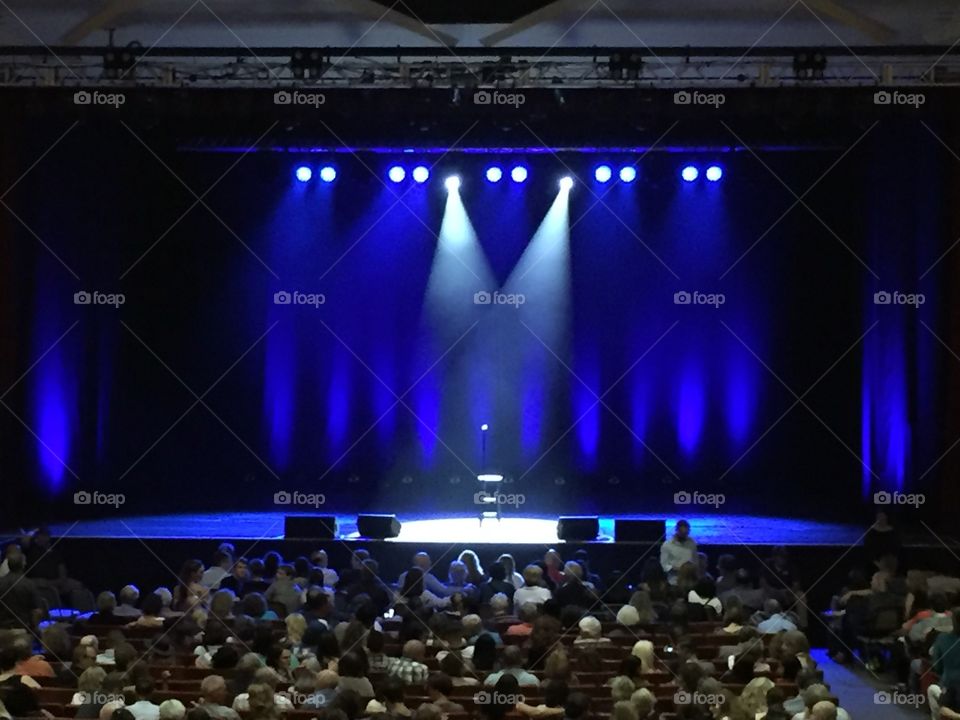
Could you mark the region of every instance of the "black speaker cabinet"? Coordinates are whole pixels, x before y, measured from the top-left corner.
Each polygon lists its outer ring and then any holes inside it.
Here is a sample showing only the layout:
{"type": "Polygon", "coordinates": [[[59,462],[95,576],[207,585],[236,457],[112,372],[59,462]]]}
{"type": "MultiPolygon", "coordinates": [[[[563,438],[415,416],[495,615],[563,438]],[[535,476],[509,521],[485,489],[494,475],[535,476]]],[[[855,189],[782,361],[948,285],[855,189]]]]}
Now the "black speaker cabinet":
{"type": "Polygon", "coordinates": [[[397,519],[396,515],[359,515],[357,523],[359,535],[363,537],[373,539],[378,539],[393,538],[399,535],[401,528],[401,524],[397,519]]]}
{"type": "Polygon", "coordinates": [[[559,517],[557,528],[557,534],[560,539],[566,541],[589,541],[596,540],[599,533],[599,520],[597,516],[587,517],[568,517],[559,517]]]}

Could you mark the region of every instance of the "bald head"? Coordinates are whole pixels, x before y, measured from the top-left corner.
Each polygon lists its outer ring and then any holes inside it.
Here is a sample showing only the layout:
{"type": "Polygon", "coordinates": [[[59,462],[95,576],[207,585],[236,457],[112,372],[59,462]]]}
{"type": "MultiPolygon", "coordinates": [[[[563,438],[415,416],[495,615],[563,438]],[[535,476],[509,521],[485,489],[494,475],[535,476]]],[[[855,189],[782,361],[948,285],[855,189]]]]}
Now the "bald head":
{"type": "Polygon", "coordinates": [[[327,669],[320,671],[317,675],[317,685],[319,689],[327,689],[336,687],[339,682],[339,675],[334,671],[327,669]]]}
{"type": "Polygon", "coordinates": [[[811,710],[810,716],[812,720],[837,720],[837,708],[831,701],[820,701],[815,704],[811,710]]]}
{"type": "Polygon", "coordinates": [[[420,662],[422,662],[425,656],[425,647],[424,643],[418,640],[409,640],[404,644],[402,652],[403,657],[420,662]]]}
{"type": "Polygon", "coordinates": [[[417,552],[413,557],[413,565],[419,568],[425,572],[429,571],[432,565],[430,556],[425,552],[417,552]]]}

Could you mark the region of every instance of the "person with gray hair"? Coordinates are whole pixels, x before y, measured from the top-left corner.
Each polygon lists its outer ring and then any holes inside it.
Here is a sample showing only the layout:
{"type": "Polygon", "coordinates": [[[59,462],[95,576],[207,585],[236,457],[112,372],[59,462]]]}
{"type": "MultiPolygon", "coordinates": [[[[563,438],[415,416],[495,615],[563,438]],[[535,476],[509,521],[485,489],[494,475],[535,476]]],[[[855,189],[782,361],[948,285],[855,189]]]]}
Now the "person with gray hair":
{"type": "MultiPolygon", "coordinates": [[[[268,688],[272,690],[280,684],[280,677],[271,667],[262,667],[254,673],[253,681],[245,692],[236,696],[232,705],[233,710],[239,713],[246,713],[256,709],[253,705],[257,699],[252,697],[254,693],[254,688],[268,688]]],[[[276,693],[273,698],[276,711],[287,712],[294,709],[293,703],[284,694],[276,693]]]]}
{"type": "Polygon", "coordinates": [[[159,709],[159,720],[183,720],[186,714],[186,708],[180,700],[174,699],[167,699],[160,704],[159,709]]]}
{"type": "Polygon", "coordinates": [[[113,612],[118,617],[129,619],[134,619],[140,617],[141,611],[135,606],[140,597],[140,591],[135,585],[129,584],[122,588],[118,596],[119,604],[113,612]]]}
{"type": "MultiPolygon", "coordinates": [[[[794,720],[811,720],[815,717],[813,714],[815,706],[826,703],[834,708],[834,715],[830,720],[850,720],[850,715],[842,708],[833,704],[833,697],[829,689],[825,684],[819,683],[814,683],[803,690],[801,694],[806,708],[805,712],[794,715],[794,720]]],[[[822,720],[829,720],[824,715],[822,720]]],[[[822,708],[821,713],[826,712],[822,708]]]]}
{"type": "Polygon", "coordinates": [[[495,593],[490,599],[489,604],[494,618],[499,620],[508,616],[510,607],[510,601],[506,594],[502,593],[495,593]]]}
{"type": "Polygon", "coordinates": [[[208,675],[202,680],[200,688],[201,698],[197,706],[203,709],[212,720],[239,720],[239,715],[235,710],[225,705],[228,698],[228,691],[225,679],[219,675],[208,675]]]}
{"type": "Polygon", "coordinates": [[[811,710],[810,715],[811,720],[838,720],[839,715],[837,706],[829,701],[822,701],[815,704],[811,710]]]}

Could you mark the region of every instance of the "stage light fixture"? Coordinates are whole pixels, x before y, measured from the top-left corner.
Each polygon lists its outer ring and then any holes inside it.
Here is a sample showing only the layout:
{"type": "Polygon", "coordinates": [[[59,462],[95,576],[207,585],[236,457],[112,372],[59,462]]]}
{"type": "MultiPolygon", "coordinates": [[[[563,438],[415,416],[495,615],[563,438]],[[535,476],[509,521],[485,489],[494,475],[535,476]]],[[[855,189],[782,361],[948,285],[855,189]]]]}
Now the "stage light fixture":
{"type": "Polygon", "coordinates": [[[420,183],[426,182],[430,174],[429,169],[425,166],[420,165],[414,168],[412,172],[412,176],[415,182],[420,183]]]}
{"type": "Polygon", "coordinates": [[[513,167],[510,174],[512,180],[516,183],[521,183],[525,182],[528,176],[528,172],[526,168],[522,165],[518,165],[513,167]]]}
{"type": "Polygon", "coordinates": [[[698,168],[692,165],[689,165],[684,167],[681,171],[681,176],[684,181],[689,182],[694,182],[699,176],[699,172],[698,168]]]}
{"type": "Polygon", "coordinates": [[[331,166],[325,166],[321,168],[319,175],[322,181],[326,183],[330,183],[334,181],[337,176],[337,172],[335,168],[331,166]]]}
{"type": "Polygon", "coordinates": [[[400,183],[405,179],[406,175],[405,169],[402,166],[396,165],[389,168],[388,173],[388,178],[395,183],[400,183]]]}
{"type": "Polygon", "coordinates": [[[632,166],[625,166],[620,169],[619,174],[620,181],[624,183],[631,183],[636,179],[637,173],[636,168],[632,166]]]}
{"type": "Polygon", "coordinates": [[[483,423],[480,427],[481,431],[485,432],[489,430],[489,426],[487,423],[483,423]]]}
{"type": "Polygon", "coordinates": [[[717,165],[711,165],[706,169],[705,174],[706,179],[711,182],[715,182],[719,181],[722,177],[723,171],[721,167],[717,165]]]}
{"type": "Polygon", "coordinates": [[[453,192],[458,191],[461,185],[461,180],[459,176],[455,175],[451,175],[446,178],[444,182],[445,187],[449,192],[453,192]]]}
{"type": "Polygon", "coordinates": [[[563,176],[559,182],[559,186],[561,191],[567,191],[571,190],[574,184],[573,178],[569,176],[563,176]]]}
{"type": "Polygon", "coordinates": [[[502,179],[503,173],[501,168],[497,166],[492,166],[487,169],[485,174],[487,181],[493,183],[497,183],[502,179]]]}
{"type": "Polygon", "coordinates": [[[303,183],[309,182],[312,178],[313,173],[310,167],[306,166],[298,166],[295,172],[295,176],[297,180],[303,183]]]}
{"type": "Polygon", "coordinates": [[[609,165],[601,165],[596,168],[594,173],[596,181],[602,183],[608,182],[612,176],[612,171],[609,165]]]}

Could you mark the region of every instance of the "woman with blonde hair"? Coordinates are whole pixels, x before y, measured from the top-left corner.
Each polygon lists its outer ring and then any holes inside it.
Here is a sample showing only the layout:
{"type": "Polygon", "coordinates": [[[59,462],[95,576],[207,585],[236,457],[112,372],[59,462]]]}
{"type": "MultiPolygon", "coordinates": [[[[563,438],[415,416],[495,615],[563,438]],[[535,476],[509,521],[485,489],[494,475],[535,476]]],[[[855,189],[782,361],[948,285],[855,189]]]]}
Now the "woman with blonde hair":
{"type": "Polygon", "coordinates": [[[466,581],[476,586],[484,582],[485,578],[485,574],[483,568],[477,555],[474,551],[467,549],[461,552],[457,559],[466,566],[467,570],[466,581]]]}
{"type": "Polygon", "coordinates": [[[647,640],[639,640],[634,645],[632,649],[631,654],[639,659],[641,664],[640,674],[649,674],[655,672],[656,666],[656,660],[653,641],[647,640]]]}
{"type": "Polygon", "coordinates": [[[569,657],[562,647],[556,647],[546,658],[544,665],[544,679],[561,680],[570,685],[575,685],[579,684],[572,670],[572,666],[569,657]]]}
{"type": "Polygon", "coordinates": [[[274,689],[267,684],[261,683],[253,683],[248,689],[248,704],[249,710],[244,716],[249,720],[276,720],[281,716],[275,701],[275,694],[274,689]]]}
{"type": "Polygon", "coordinates": [[[298,648],[302,643],[303,637],[307,627],[307,622],[304,616],[299,613],[290,613],[284,620],[286,628],[286,642],[293,648],[298,648]]]}
{"type": "Polygon", "coordinates": [[[78,690],[71,699],[70,706],[77,707],[81,705],[93,703],[95,694],[102,689],[103,683],[106,677],[106,672],[102,667],[94,666],[83,671],[79,677],[77,686],[78,690]]]}
{"type": "Polygon", "coordinates": [[[652,692],[647,688],[639,688],[632,694],[630,699],[637,711],[637,716],[638,720],[650,720],[654,715],[656,704],[656,698],[652,692]]]}
{"type": "Polygon", "coordinates": [[[775,683],[768,678],[764,677],[757,677],[750,681],[744,688],[740,696],[739,700],[741,708],[747,712],[752,717],[762,717],[766,714],[767,708],[767,692],[775,686],[775,683]]]}

